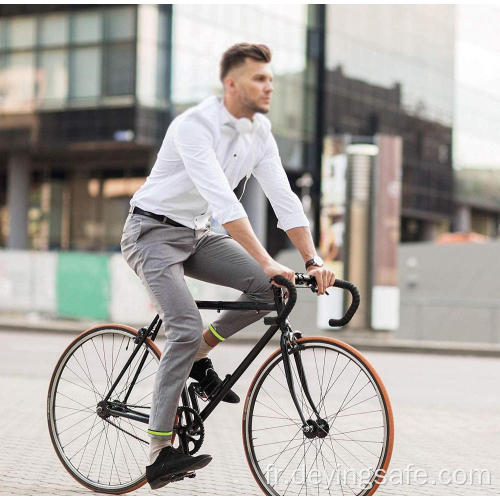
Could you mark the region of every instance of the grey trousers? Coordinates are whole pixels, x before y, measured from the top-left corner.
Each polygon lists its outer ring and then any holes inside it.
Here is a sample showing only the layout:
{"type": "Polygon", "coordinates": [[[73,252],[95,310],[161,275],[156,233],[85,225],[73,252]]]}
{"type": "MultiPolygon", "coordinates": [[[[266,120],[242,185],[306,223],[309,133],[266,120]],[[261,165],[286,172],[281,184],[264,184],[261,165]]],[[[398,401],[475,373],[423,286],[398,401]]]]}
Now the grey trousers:
{"type": "MultiPolygon", "coordinates": [[[[196,230],[168,225],[142,215],[130,214],[125,223],[121,243],[122,253],[128,264],[141,279],[165,325],[166,343],[154,383],[153,400],[148,433],[161,438],[170,439],[180,396],[193,364],[193,360],[201,341],[203,328],[200,313],[184,279],[185,275],[204,281],[237,289],[243,292],[238,300],[248,301],[273,302],[273,296],[269,279],[260,266],[238,243],[228,236],[215,233],[208,229],[196,230]]],[[[208,328],[220,340],[224,340],[239,330],[263,317],[267,312],[243,311],[224,311],[208,328]]]]}

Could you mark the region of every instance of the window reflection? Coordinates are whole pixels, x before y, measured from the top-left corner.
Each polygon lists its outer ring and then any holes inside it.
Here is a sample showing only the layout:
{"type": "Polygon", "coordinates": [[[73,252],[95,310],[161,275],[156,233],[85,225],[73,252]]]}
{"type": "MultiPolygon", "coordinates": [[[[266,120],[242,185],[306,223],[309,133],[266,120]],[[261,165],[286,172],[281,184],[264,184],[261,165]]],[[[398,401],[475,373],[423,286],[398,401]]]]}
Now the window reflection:
{"type": "Polygon", "coordinates": [[[63,45],[68,43],[68,16],[65,14],[58,14],[56,15],[51,15],[41,16],[39,27],[39,42],[41,46],[46,46],[63,45]]]}
{"type": "Polygon", "coordinates": [[[115,41],[124,40],[129,40],[134,37],[135,29],[135,11],[134,7],[121,7],[119,8],[106,9],[105,14],[106,39],[115,41]]]}
{"type": "Polygon", "coordinates": [[[30,48],[35,45],[36,22],[34,17],[14,17],[6,21],[6,46],[11,49],[19,49],[30,48]]]}
{"type": "Polygon", "coordinates": [[[75,43],[86,43],[99,42],[102,37],[102,20],[99,12],[95,11],[96,12],[87,12],[77,13],[73,15],[72,41],[75,43]]]}
{"type": "Polygon", "coordinates": [[[121,44],[119,45],[110,45],[106,47],[104,72],[105,78],[105,83],[104,94],[107,96],[112,96],[129,95],[133,94],[134,86],[134,74],[135,70],[134,65],[135,58],[134,56],[135,48],[134,44],[121,44]]]}
{"type": "Polygon", "coordinates": [[[98,97],[101,93],[101,47],[93,47],[91,48],[84,48],[74,49],[71,54],[70,74],[71,82],[71,98],[76,99],[94,97],[98,97]]]}
{"type": "Polygon", "coordinates": [[[42,96],[44,103],[50,103],[52,101],[60,101],[66,99],[67,95],[68,83],[67,72],[68,74],[67,50],[50,50],[40,53],[40,64],[43,92],[42,96]]]}
{"type": "Polygon", "coordinates": [[[330,71],[340,67],[347,77],[359,79],[371,84],[390,88],[398,82],[401,86],[402,104],[410,114],[414,114],[450,125],[453,117],[454,69],[454,6],[422,5],[328,5],[327,10],[326,66],[330,71]]]}
{"type": "Polygon", "coordinates": [[[274,88],[272,106],[269,114],[284,163],[290,168],[300,168],[302,164],[302,141],[307,139],[304,111],[307,19],[307,5],[251,5],[178,5],[174,6],[173,23],[173,59],[172,98],[177,113],[211,95],[223,93],[219,78],[219,62],[224,51],[233,44],[244,41],[267,44],[273,52],[272,67],[274,74],[274,88]]]}

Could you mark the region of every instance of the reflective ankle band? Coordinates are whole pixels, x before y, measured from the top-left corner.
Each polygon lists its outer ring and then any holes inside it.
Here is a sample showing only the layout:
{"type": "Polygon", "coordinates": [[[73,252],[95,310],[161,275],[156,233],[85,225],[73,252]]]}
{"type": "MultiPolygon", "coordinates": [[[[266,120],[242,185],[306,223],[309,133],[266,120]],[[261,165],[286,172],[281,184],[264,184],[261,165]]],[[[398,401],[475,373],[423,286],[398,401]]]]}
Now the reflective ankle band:
{"type": "Polygon", "coordinates": [[[150,430],[148,429],[147,433],[154,436],[167,437],[172,435],[172,431],[168,432],[162,432],[150,430]]]}
{"type": "Polygon", "coordinates": [[[227,340],[224,338],[219,334],[217,332],[211,324],[209,324],[208,327],[210,331],[218,340],[223,341],[227,340]]]}

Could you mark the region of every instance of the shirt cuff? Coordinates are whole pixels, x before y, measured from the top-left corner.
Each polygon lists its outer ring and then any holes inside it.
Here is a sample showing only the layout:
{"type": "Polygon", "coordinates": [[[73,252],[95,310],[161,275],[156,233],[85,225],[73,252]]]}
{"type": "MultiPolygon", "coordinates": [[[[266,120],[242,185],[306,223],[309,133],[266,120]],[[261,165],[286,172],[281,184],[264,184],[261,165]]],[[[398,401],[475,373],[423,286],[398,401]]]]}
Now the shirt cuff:
{"type": "Polygon", "coordinates": [[[247,217],[246,211],[245,210],[240,202],[236,202],[228,206],[223,209],[219,210],[213,212],[213,216],[217,221],[218,223],[222,225],[228,222],[242,218],[247,217]]]}
{"type": "Polygon", "coordinates": [[[285,231],[297,227],[309,227],[309,222],[303,211],[299,212],[293,213],[280,218],[278,222],[277,227],[285,231]]]}

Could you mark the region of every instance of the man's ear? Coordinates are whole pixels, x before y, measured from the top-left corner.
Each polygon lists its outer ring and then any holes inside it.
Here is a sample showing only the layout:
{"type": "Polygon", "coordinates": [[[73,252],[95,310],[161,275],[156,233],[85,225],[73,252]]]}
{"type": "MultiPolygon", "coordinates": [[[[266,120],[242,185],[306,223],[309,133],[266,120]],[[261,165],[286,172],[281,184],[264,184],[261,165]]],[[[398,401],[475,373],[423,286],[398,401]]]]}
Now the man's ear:
{"type": "Polygon", "coordinates": [[[224,79],[223,83],[224,89],[226,92],[233,93],[235,90],[236,89],[235,82],[234,78],[228,76],[224,79]]]}

